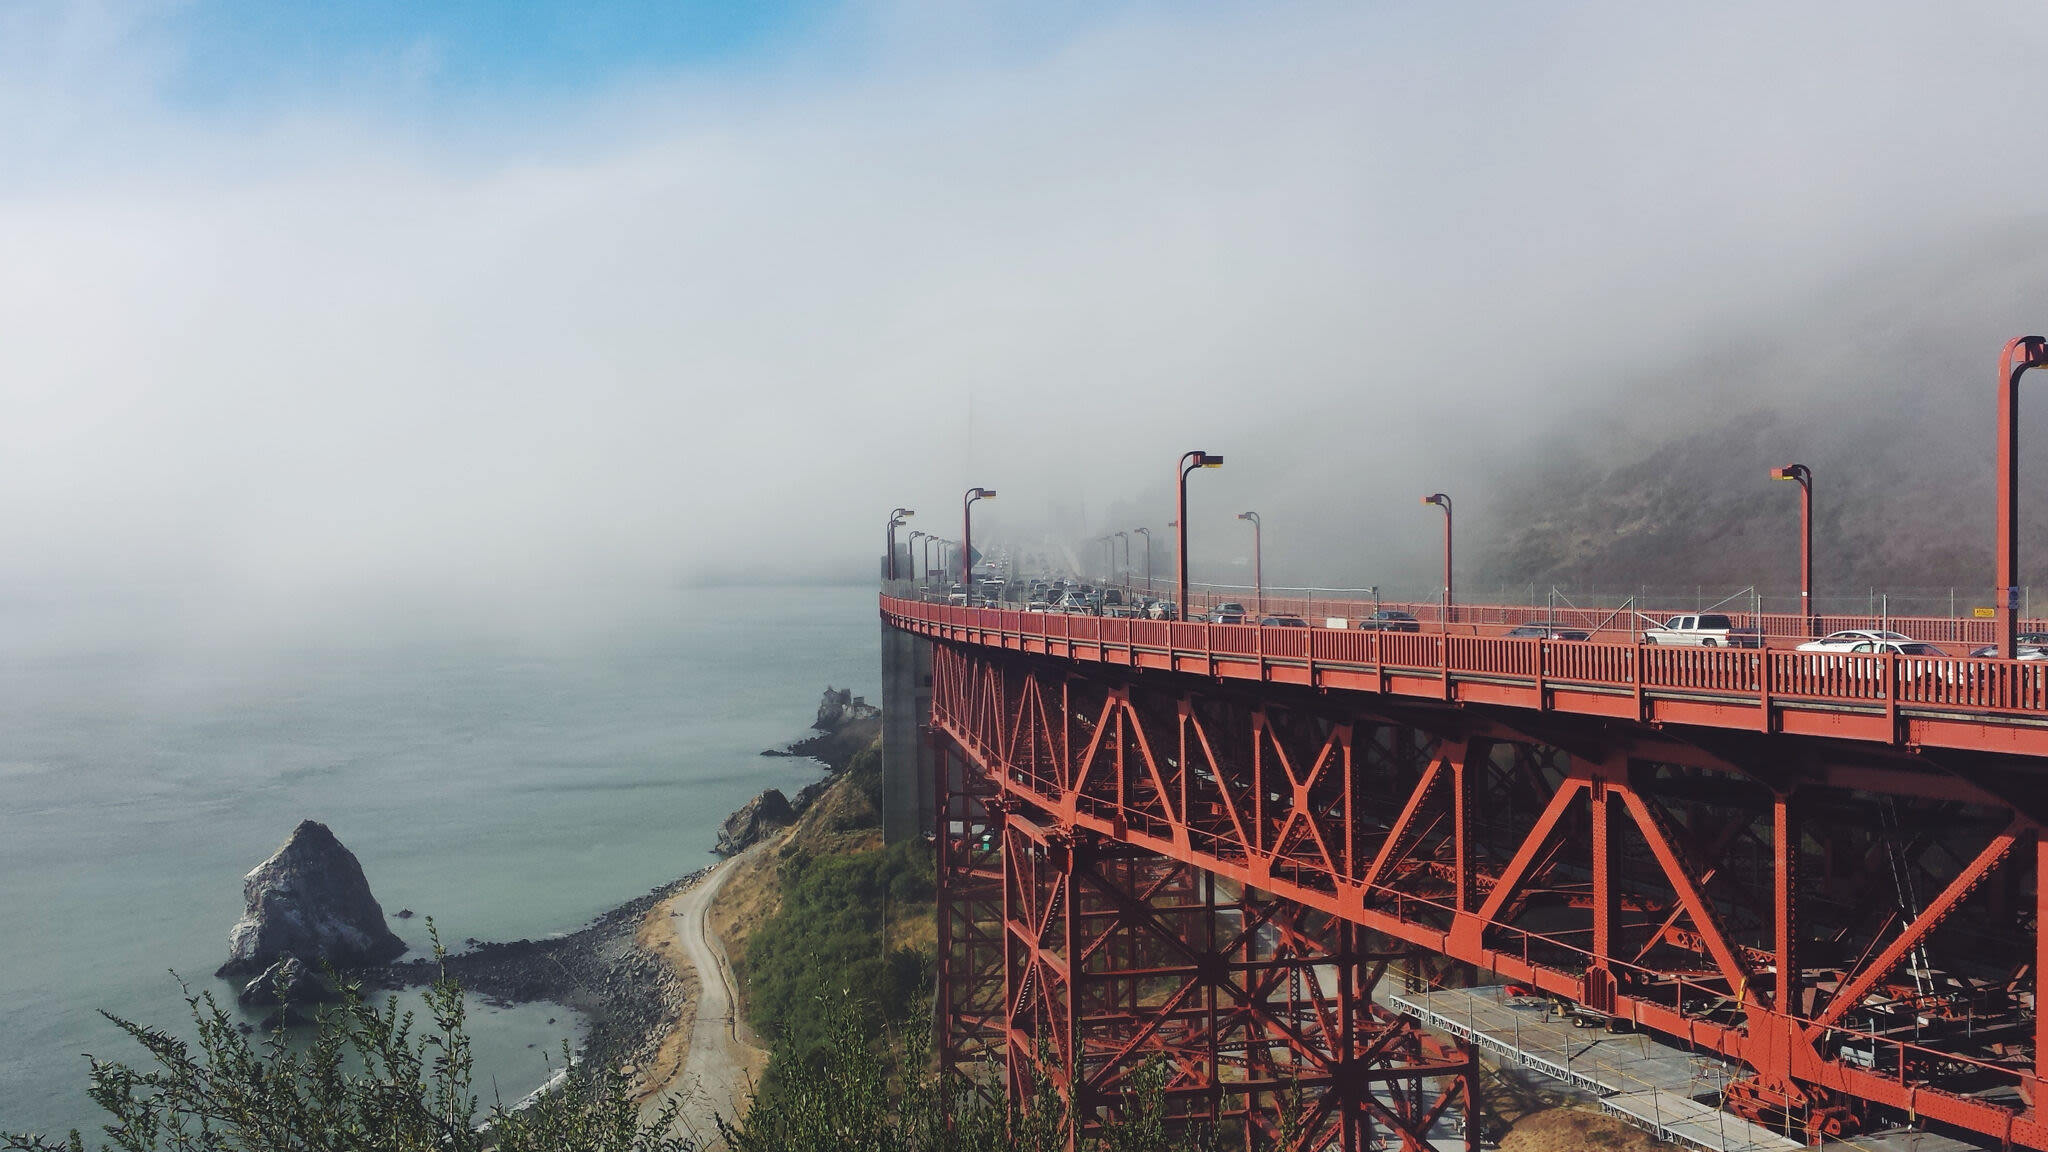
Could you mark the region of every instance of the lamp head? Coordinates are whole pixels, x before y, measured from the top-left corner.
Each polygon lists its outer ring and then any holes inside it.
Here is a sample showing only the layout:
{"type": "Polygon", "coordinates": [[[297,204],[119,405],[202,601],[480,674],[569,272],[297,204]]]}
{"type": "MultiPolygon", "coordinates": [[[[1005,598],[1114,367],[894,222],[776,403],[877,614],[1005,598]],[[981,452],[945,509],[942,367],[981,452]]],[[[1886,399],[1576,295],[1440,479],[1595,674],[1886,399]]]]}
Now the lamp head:
{"type": "Polygon", "coordinates": [[[1787,466],[1771,469],[1771,478],[1778,480],[1784,480],[1804,483],[1810,476],[1810,470],[1803,465],[1795,463],[1787,466]]]}
{"type": "Polygon", "coordinates": [[[1258,514],[1253,511],[1248,511],[1243,513],[1238,514],[1237,519],[1256,522],[1258,519],[1258,514]]]}
{"type": "Polygon", "coordinates": [[[1206,468],[1217,468],[1224,465],[1224,456],[1204,452],[1197,454],[1199,466],[1206,468]]]}
{"type": "Polygon", "coordinates": [[[1450,505],[1450,499],[1445,493],[1436,493],[1422,497],[1422,503],[1426,505],[1435,505],[1448,509],[1450,505]]]}

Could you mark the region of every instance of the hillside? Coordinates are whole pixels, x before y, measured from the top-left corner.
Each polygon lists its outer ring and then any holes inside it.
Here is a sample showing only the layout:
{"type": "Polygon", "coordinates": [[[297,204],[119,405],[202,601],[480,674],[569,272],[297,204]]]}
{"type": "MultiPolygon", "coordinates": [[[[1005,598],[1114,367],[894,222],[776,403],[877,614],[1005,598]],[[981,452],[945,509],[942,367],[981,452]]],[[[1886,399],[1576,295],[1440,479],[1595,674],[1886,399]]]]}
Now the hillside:
{"type": "MultiPolygon", "coordinates": [[[[1954,585],[1960,606],[1986,598],[1992,579],[1996,359],[2005,339],[2048,328],[2048,262],[2012,263],[2004,252],[1936,267],[1895,266],[1798,315],[1783,317],[1647,368],[1644,376],[1497,466],[1489,488],[1505,495],[1481,529],[1472,578],[1477,583],[1591,589],[1759,587],[1783,606],[1797,592],[1798,496],[1796,486],[1767,478],[1770,467],[1802,461],[1815,471],[1815,576],[1819,594],[1847,608],[1866,603],[1871,589],[1939,598],[1954,585]]],[[[2030,375],[2022,399],[2022,580],[2048,589],[2048,379],[2030,375]]]]}

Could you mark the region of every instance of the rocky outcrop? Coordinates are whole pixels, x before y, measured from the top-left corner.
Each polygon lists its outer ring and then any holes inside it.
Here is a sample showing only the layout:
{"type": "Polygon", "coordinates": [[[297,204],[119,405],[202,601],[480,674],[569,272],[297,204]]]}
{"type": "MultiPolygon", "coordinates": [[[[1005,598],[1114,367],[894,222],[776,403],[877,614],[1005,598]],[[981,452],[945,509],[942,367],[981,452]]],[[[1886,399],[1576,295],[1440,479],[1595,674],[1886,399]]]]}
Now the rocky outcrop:
{"type": "Polygon", "coordinates": [[[848,723],[859,720],[871,720],[880,718],[880,710],[866,703],[864,698],[853,696],[848,689],[834,689],[828,685],[821,701],[813,728],[825,732],[835,732],[848,723]]]}
{"type": "Polygon", "coordinates": [[[324,976],[311,970],[295,956],[286,954],[245,985],[238,994],[237,1000],[244,1005],[304,1004],[336,999],[336,990],[324,976]]]}
{"type": "Polygon", "coordinates": [[[216,974],[238,980],[261,972],[290,955],[315,968],[324,963],[343,970],[387,963],[406,951],[408,946],[390,931],[356,857],[338,841],[323,823],[304,820],[275,854],[246,875],[244,885],[245,913],[230,932],[230,958],[216,974]]]}
{"type": "Polygon", "coordinates": [[[797,820],[797,814],[784,794],[776,789],[768,789],[728,817],[721,827],[714,851],[723,857],[736,855],[757,842],[772,829],[790,826],[797,820]]]}

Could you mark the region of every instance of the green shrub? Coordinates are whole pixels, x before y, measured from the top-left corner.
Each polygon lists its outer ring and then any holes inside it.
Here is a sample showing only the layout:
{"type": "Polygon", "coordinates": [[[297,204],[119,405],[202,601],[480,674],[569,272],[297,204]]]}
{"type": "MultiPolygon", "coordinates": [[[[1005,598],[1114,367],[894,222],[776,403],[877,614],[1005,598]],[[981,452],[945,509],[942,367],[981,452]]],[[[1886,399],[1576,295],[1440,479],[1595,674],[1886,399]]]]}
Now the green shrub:
{"type": "MultiPolygon", "coordinates": [[[[345,985],[343,1003],[320,1011],[310,1044],[290,1043],[282,1025],[257,1039],[245,1036],[210,994],[187,997],[196,1041],[111,1016],[107,1017],[146,1051],[149,1062],[138,1068],[119,1061],[91,1060],[89,1095],[110,1117],[100,1149],[129,1152],[485,1152],[687,1152],[689,1142],[665,1135],[675,1118],[675,1107],[642,1127],[624,1080],[608,1069],[583,1069],[528,1108],[514,1113],[497,1104],[482,1118],[471,1082],[471,1058],[461,989],[444,975],[424,993],[433,1028],[415,1033],[413,1013],[401,1013],[395,996],[381,1010],[362,1001],[359,986],[345,985]]],[[[27,1134],[0,1135],[0,1147],[21,1152],[84,1152],[85,1142],[75,1129],[62,1143],[27,1134]]]]}
{"type": "Polygon", "coordinates": [[[878,1036],[886,1026],[915,1018],[926,1012],[932,962],[930,954],[906,948],[885,949],[884,926],[888,911],[924,908],[935,899],[935,878],[929,846],[917,841],[849,855],[814,857],[800,850],[785,856],[778,875],[783,897],[779,911],[749,937],[741,974],[748,985],[748,1016],[758,1032],[802,1055],[826,1048],[830,1037],[816,1004],[849,1000],[865,1035],[878,1036]]]}

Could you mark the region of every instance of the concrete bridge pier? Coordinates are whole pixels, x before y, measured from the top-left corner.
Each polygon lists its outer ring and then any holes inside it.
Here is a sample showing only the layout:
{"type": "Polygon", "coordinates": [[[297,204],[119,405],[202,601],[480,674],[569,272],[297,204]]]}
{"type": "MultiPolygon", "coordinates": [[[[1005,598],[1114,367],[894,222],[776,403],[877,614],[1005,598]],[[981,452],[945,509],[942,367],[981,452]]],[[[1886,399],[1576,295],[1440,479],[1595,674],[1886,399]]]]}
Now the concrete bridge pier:
{"type": "Polygon", "coordinates": [[[925,836],[935,825],[934,773],[932,752],[924,732],[930,715],[932,693],[931,642],[924,637],[892,627],[885,619],[881,625],[881,649],[883,728],[883,829],[886,842],[892,844],[925,836]]]}

